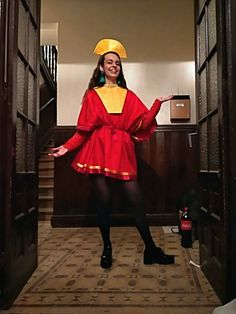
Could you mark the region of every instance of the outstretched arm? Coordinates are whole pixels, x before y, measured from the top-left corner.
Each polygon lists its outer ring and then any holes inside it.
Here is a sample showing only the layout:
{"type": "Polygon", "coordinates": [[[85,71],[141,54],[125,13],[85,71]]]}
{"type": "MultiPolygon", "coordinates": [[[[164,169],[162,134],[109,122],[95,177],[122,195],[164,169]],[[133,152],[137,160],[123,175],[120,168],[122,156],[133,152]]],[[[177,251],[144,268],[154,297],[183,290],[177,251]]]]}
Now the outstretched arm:
{"type": "Polygon", "coordinates": [[[72,151],[82,145],[84,141],[86,141],[91,134],[95,129],[101,125],[101,120],[98,113],[94,108],[94,95],[97,94],[93,91],[86,91],[82,101],[82,104],[79,116],[77,122],[77,129],[73,136],[61,146],[53,148],[50,155],[54,157],[59,157],[65,155],[68,151],[72,151]]]}
{"type": "Polygon", "coordinates": [[[49,156],[56,157],[60,157],[64,155],[68,152],[68,148],[67,150],[62,144],[61,146],[52,148],[51,150],[52,152],[48,154],[49,156]]]}
{"type": "Polygon", "coordinates": [[[161,107],[162,103],[170,100],[174,97],[171,95],[172,96],[160,97],[155,100],[152,106],[148,112],[144,117],[144,118],[141,123],[140,128],[141,129],[145,129],[149,127],[155,118],[159,111],[161,107]]]}
{"type": "Polygon", "coordinates": [[[79,147],[83,142],[87,136],[87,132],[77,131],[76,131],[72,137],[66,142],[62,145],[58,147],[52,148],[52,153],[49,154],[49,156],[58,157],[60,157],[64,155],[69,151],[71,151],[79,147]]]}

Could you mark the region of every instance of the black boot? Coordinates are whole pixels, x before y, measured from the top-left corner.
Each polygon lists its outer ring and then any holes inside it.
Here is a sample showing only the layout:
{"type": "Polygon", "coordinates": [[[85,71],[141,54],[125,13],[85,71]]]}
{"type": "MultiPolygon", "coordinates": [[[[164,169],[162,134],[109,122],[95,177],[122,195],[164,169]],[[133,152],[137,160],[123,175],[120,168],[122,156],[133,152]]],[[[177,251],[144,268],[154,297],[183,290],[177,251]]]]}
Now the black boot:
{"type": "Polygon", "coordinates": [[[111,244],[107,245],[104,245],[103,253],[102,254],[100,264],[101,267],[106,269],[111,267],[112,265],[112,249],[111,244]]]}
{"type": "Polygon", "coordinates": [[[154,247],[150,249],[148,248],[146,248],[144,252],[144,264],[148,265],[149,264],[153,264],[155,263],[165,265],[170,264],[174,264],[174,256],[165,254],[161,248],[157,247],[154,247]]]}

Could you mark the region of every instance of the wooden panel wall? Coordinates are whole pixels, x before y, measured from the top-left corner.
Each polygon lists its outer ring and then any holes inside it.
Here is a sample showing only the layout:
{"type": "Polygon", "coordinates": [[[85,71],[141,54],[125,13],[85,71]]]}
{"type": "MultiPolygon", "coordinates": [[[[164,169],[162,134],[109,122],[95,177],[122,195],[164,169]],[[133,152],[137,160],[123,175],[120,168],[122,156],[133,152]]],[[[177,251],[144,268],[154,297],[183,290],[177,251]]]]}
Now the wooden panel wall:
{"type": "MultiPolygon", "coordinates": [[[[196,183],[197,177],[197,145],[196,136],[192,136],[192,147],[189,147],[189,134],[193,133],[197,130],[194,125],[176,125],[164,126],[160,126],[149,141],[136,144],[139,174],[138,179],[140,183],[144,198],[147,216],[151,225],[163,225],[176,224],[178,221],[178,210],[181,205],[182,198],[184,194],[190,187],[196,183]]],[[[89,177],[75,172],[70,166],[76,152],[73,152],[61,158],[55,160],[55,183],[54,206],[52,221],[52,225],[56,227],[85,226],[96,226],[97,222],[96,218],[95,203],[90,182],[89,177]]],[[[124,197],[120,195],[121,191],[116,187],[112,187],[113,205],[111,220],[113,225],[132,225],[132,217],[129,210],[126,206],[124,201],[124,197]]],[[[55,146],[60,145],[68,139],[74,132],[74,127],[58,127],[55,131],[55,146]]]]}

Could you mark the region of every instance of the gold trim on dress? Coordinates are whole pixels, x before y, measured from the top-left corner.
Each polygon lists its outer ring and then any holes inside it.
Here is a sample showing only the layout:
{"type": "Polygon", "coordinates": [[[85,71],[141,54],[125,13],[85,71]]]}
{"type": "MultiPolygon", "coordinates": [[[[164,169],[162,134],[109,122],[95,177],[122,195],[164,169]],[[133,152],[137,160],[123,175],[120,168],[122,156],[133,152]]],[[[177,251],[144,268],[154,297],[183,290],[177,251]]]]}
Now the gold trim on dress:
{"type": "Polygon", "coordinates": [[[98,165],[90,165],[77,163],[77,166],[80,168],[87,168],[93,170],[102,170],[106,172],[109,172],[115,174],[126,176],[136,176],[136,173],[122,172],[120,172],[116,170],[105,167],[102,167],[98,165]]]}

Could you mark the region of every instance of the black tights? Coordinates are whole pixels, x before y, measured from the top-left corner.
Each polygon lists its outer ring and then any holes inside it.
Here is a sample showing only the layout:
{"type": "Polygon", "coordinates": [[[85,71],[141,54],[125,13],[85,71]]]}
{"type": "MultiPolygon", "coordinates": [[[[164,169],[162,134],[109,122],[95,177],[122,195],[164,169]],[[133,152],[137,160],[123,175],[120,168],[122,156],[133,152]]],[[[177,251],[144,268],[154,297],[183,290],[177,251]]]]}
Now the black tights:
{"type": "Polygon", "coordinates": [[[143,200],[139,186],[137,180],[129,181],[117,180],[105,177],[101,175],[90,175],[96,195],[97,203],[97,211],[99,223],[100,232],[105,246],[110,244],[110,220],[111,200],[110,185],[119,182],[126,195],[128,201],[131,208],[132,208],[133,214],[135,220],[136,226],[143,240],[146,247],[151,249],[155,246],[149,228],[144,210],[143,200]]]}

